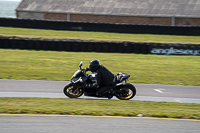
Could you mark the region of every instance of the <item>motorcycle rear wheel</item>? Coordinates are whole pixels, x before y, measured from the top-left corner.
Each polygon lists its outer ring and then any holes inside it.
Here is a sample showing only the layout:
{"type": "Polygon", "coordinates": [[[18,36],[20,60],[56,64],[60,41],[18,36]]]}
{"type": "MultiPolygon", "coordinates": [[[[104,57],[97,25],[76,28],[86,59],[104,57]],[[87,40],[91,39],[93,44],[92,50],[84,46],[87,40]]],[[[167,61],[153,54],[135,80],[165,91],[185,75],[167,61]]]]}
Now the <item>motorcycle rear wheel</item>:
{"type": "Polygon", "coordinates": [[[135,87],[131,84],[128,84],[120,86],[119,85],[118,90],[121,92],[125,92],[125,94],[123,93],[117,94],[116,97],[121,100],[127,100],[131,99],[136,95],[136,91],[135,87]]]}
{"type": "Polygon", "coordinates": [[[70,98],[77,98],[83,95],[83,90],[80,88],[74,88],[73,84],[71,83],[67,85],[66,85],[63,90],[64,94],[70,98]]]}

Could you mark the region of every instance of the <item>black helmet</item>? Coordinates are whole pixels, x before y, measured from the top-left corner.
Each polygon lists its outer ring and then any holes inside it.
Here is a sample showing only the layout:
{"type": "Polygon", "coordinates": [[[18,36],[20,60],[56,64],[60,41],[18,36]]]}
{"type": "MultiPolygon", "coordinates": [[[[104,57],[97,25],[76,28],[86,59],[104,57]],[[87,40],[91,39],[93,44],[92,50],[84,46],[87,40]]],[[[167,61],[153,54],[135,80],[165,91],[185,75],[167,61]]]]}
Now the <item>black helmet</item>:
{"type": "Polygon", "coordinates": [[[89,64],[89,68],[91,72],[95,72],[99,67],[100,65],[98,60],[92,60],[89,64]]]}

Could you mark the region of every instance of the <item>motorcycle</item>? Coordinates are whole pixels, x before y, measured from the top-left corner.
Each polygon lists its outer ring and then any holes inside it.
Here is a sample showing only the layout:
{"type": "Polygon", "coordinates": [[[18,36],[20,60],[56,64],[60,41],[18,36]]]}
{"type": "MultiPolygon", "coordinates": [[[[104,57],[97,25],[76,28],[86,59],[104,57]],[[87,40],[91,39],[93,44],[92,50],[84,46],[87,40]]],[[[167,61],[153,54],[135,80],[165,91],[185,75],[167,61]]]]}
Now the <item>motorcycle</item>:
{"type": "MultiPolygon", "coordinates": [[[[96,78],[95,77],[95,73],[91,73],[89,74],[85,73],[90,69],[88,68],[82,69],[83,62],[81,61],[80,65],[79,63],[79,67],[80,69],[75,72],[72,77],[69,84],[65,86],[63,90],[64,94],[70,98],[76,98],[80,97],[84,94],[86,96],[99,97],[101,96],[96,95],[96,89],[86,88],[83,86],[87,83],[91,83],[95,82],[96,78]]],[[[136,94],[136,89],[132,84],[128,83],[127,82],[127,81],[130,76],[130,75],[121,72],[116,75],[117,79],[117,82],[116,87],[111,89],[111,90],[104,92],[105,94],[108,93],[114,92],[113,95],[114,93],[116,97],[121,100],[128,100],[133,98],[136,94]]],[[[108,98],[107,96],[103,96],[103,98],[108,98]]]]}

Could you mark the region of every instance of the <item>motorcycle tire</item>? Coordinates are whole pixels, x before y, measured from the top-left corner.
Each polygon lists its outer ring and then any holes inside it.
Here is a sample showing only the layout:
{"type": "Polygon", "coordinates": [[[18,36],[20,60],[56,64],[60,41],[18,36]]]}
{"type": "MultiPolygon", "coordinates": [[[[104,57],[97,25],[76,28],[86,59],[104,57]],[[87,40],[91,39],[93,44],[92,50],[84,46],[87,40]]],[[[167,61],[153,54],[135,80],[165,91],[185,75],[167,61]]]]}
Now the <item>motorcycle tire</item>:
{"type": "Polygon", "coordinates": [[[129,83],[122,85],[121,85],[117,87],[117,91],[119,92],[123,92],[121,93],[117,93],[116,96],[118,99],[123,100],[128,100],[133,98],[136,94],[136,88],[131,84],[127,84],[129,83]]]}
{"type": "Polygon", "coordinates": [[[66,85],[63,90],[64,94],[70,98],[77,98],[83,95],[83,90],[80,88],[74,88],[73,84],[71,83],[67,85],[66,85]]]}

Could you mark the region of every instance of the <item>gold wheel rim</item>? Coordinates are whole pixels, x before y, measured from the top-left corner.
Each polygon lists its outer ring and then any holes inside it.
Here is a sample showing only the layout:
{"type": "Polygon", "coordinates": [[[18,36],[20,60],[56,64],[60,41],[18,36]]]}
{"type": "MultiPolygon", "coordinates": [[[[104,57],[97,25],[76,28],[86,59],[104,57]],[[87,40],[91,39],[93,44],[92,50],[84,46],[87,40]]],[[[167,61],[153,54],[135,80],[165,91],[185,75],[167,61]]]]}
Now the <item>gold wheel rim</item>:
{"type": "Polygon", "coordinates": [[[119,95],[119,98],[123,100],[126,100],[132,97],[134,93],[133,92],[131,89],[127,88],[124,89],[128,91],[128,95],[126,97],[122,96],[119,95]]]}
{"type": "Polygon", "coordinates": [[[73,92],[75,93],[72,93],[73,86],[70,87],[66,89],[66,94],[67,94],[72,97],[78,97],[82,94],[82,90],[78,88],[75,88],[77,89],[73,92]]]}

